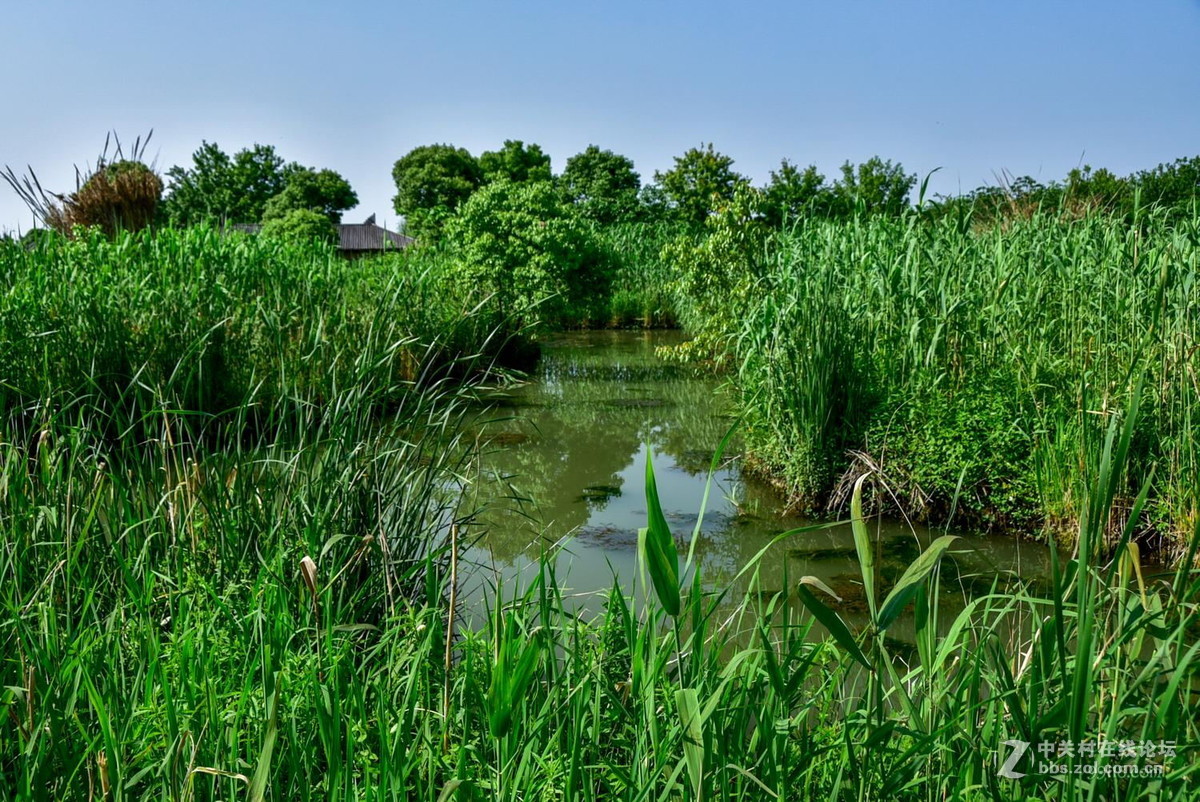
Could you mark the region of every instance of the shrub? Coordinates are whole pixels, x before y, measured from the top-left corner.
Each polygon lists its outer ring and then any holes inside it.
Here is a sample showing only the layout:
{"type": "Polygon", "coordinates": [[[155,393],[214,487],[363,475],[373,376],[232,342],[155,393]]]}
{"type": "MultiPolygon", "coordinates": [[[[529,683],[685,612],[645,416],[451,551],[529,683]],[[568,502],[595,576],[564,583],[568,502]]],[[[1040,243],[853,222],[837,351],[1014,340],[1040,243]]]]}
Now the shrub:
{"type": "Polygon", "coordinates": [[[148,227],[155,221],[163,192],[163,182],[152,167],[146,165],[143,158],[150,136],[136,139],[127,159],[119,141],[110,135],[94,167],[85,169],[76,168],[76,191],[65,195],[44,190],[33,171],[19,179],[10,167],[0,175],[44,225],[66,235],[72,235],[76,229],[98,228],[110,237],[119,231],[138,231],[148,227]],[[110,155],[110,144],[115,142],[115,151],[110,155]]]}
{"type": "Polygon", "coordinates": [[[473,195],[449,225],[449,240],[455,244],[458,259],[451,276],[461,293],[482,299],[488,295],[499,314],[522,326],[539,327],[572,319],[587,318],[596,304],[606,298],[609,281],[593,231],[569,206],[562,203],[551,182],[517,183],[501,180],[485,186],[473,195]]]}
{"type": "Polygon", "coordinates": [[[302,241],[310,241],[315,240],[327,243],[335,242],[337,235],[336,226],[328,217],[313,209],[293,209],[278,216],[266,218],[261,230],[261,236],[302,241]]]}

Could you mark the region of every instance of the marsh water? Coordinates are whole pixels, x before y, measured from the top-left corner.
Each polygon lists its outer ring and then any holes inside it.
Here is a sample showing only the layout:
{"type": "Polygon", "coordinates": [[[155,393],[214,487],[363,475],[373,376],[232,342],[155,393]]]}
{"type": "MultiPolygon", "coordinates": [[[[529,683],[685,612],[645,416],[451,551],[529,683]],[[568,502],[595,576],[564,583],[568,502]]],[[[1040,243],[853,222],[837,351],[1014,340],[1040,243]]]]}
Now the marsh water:
{"type": "MultiPolygon", "coordinates": [[[[483,510],[474,529],[476,539],[465,555],[462,588],[467,610],[484,608],[499,584],[507,596],[536,577],[544,554],[549,556],[569,605],[584,611],[599,611],[615,582],[629,596],[637,596],[637,530],[647,524],[644,482],[647,454],[652,451],[661,503],[683,557],[698,519],[714,451],[732,424],[729,398],[718,380],[662,359],[659,348],[683,342],[681,333],[666,331],[626,332],[569,332],[545,343],[540,363],[527,382],[494,395],[479,424],[479,436],[484,443],[481,476],[474,489],[483,510]]],[[[850,526],[831,525],[779,538],[782,532],[823,523],[785,515],[783,499],[769,486],[743,474],[736,438],[715,472],[694,555],[705,587],[730,590],[739,599],[750,587],[752,572],[738,573],[765,548],[767,552],[757,566],[756,592],[775,592],[809,574],[821,579],[842,597],[841,611],[850,621],[861,617],[864,607],[850,526]]],[[[942,569],[943,604],[959,607],[968,596],[1017,579],[1035,582],[1049,574],[1050,554],[1046,547],[1008,537],[955,532],[961,536],[942,569]]],[[[929,540],[945,532],[885,519],[870,522],[881,543],[880,573],[885,584],[899,575],[929,540]]]]}

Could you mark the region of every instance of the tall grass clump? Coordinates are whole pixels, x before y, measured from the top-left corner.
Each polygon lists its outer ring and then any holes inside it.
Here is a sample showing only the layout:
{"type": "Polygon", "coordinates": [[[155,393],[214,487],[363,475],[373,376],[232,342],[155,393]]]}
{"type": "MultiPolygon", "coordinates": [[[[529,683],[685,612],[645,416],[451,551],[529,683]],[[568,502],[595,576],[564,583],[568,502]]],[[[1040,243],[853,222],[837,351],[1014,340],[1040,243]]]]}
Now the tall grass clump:
{"type": "MultiPolygon", "coordinates": [[[[249,436],[236,419],[214,436],[213,423],[164,408],[141,428],[143,438],[114,439],[97,435],[111,424],[69,407],[41,421],[33,440],[0,437],[0,754],[0,796],[6,799],[264,799],[346,798],[355,789],[384,786],[412,731],[400,718],[420,721],[421,713],[400,700],[423,689],[408,682],[441,682],[438,663],[421,664],[422,641],[443,630],[437,615],[453,532],[466,518],[453,491],[470,466],[457,429],[470,397],[444,387],[413,389],[398,400],[384,424],[350,392],[279,431],[249,436]]],[[[440,783],[441,769],[431,760],[407,781],[440,783]]]]}
{"type": "Polygon", "coordinates": [[[1082,517],[1085,492],[1085,443],[1125,402],[1130,373],[1145,366],[1147,376],[1143,410],[1112,527],[1118,529],[1142,478],[1154,476],[1138,537],[1166,536],[1175,549],[1188,540],[1196,516],[1195,499],[1198,324],[1194,311],[1200,304],[1200,219],[1168,222],[1158,213],[1143,215],[1134,225],[1098,214],[1073,217],[1038,215],[985,229],[949,217],[863,218],[842,222],[808,220],[779,235],[755,234],[754,218],[718,215],[709,221],[710,242],[684,248],[677,265],[700,264],[706,285],[682,286],[683,305],[704,313],[684,317],[685,325],[715,341],[732,367],[749,427],[749,445],[763,472],[780,480],[800,507],[818,509],[841,502],[854,478],[869,469],[882,473],[898,506],[940,524],[954,517],[981,526],[1028,532],[1044,527],[1069,537],[1082,517]],[[720,279],[734,289],[710,292],[720,279]],[[754,259],[746,260],[746,242],[754,242],[754,259]],[[730,243],[714,248],[710,241],[718,236],[730,243]]]}
{"type": "Polygon", "coordinates": [[[382,408],[396,400],[414,380],[455,371],[465,357],[498,352],[503,339],[493,320],[470,314],[442,289],[433,270],[402,270],[389,260],[348,262],[324,246],[231,234],[208,228],[106,236],[96,234],[31,250],[8,248],[0,265],[0,410],[53,410],[85,403],[103,416],[115,414],[132,421],[161,406],[209,416],[236,410],[249,419],[269,421],[309,405],[325,405],[360,390],[369,404],[382,408]]]}
{"type": "Polygon", "coordinates": [[[610,267],[611,278],[605,302],[607,309],[598,312],[595,325],[617,328],[636,327],[645,328],[672,327],[676,324],[673,297],[670,290],[671,270],[670,263],[662,258],[662,248],[679,234],[679,226],[666,222],[652,223],[633,222],[597,227],[601,250],[610,267]]]}
{"type": "Polygon", "coordinates": [[[76,187],[74,192],[62,194],[45,190],[32,169],[20,178],[10,166],[0,172],[0,176],[21,199],[46,229],[55,231],[65,236],[73,236],[76,229],[95,227],[111,236],[120,231],[140,231],[155,223],[164,185],[153,164],[146,164],[146,152],[153,134],[152,130],[146,137],[137,137],[127,155],[116,134],[107,135],[104,147],[94,164],[82,168],[76,167],[76,187]]]}
{"type": "MultiPolygon", "coordinates": [[[[415,671],[442,687],[445,663],[420,664],[422,637],[444,643],[444,612],[441,602],[459,527],[470,523],[470,510],[460,508],[461,486],[471,477],[471,449],[460,433],[479,382],[496,376],[502,344],[492,318],[459,307],[430,270],[403,272],[393,260],[351,263],[318,245],[272,242],[197,229],[106,238],[96,234],[27,251],[18,245],[3,250],[0,353],[4,386],[0,407],[0,740],[0,797],[7,799],[112,799],[343,798],[365,787],[381,788],[407,743],[390,718],[415,671]],[[384,739],[391,745],[363,765],[363,737],[384,739]]],[[[429,761],[409,780],[441,789],[443,769],[429,761]]]]}

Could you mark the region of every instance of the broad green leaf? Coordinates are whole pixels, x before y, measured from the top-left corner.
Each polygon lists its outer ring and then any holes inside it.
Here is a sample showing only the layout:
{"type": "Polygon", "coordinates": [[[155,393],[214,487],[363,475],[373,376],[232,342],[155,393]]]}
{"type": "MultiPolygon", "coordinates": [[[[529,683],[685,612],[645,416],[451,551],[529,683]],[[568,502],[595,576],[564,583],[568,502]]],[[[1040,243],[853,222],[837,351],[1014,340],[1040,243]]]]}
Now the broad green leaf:
{"type": "Polygon", "coordinates": [[[801,601],[819,622],[826,628],[837,643],[843,647],[851,657],[860,663],[869,670],[874,670],[862,652],[849,629],[837,613],[828,607],[816,597],[805,585],[812,584],[813,577],[805,577],[797,588],[797,593],[801,601]]]}
{"type": "Polygon", "coordinates": [[[458,779],[451,779],[446,782],[441,790],[438,798],[438,802],[449,802],[453,797],[458,788],[462,785],[462,781],[458,779]]]}
{"type": "Polygon", "coordinates": [[[879,613],[876,626],[879,631],[884,631],[893,623],[916,592],[921,583],[925,580],[936,566],[946,550],[959,536],[946,535],[938,538],[908,567],[896,585],[885,600],[879,613]]]}
{"type": "Polygon", "coordinates": [[[696,799],[702,798],[704,749],[701,712],[696,689],[686,688],[676,691],[675,698],[683,732],[684,748],[684,755],[696,799]]]}
{"type": "Polygon", "coordinates": [[[865,524],[862,505],[862,487],[869,474],[864,474],[857,479],[854,488],[851,503],[852,530],[857,554],[863,579],[865,595],[867,599],[872,622],[877,620],[875,584],[875,558],[873,545],[865,524]]]}
{"type": "Polygon", "coordinates": [[[644,536],[640,539],[643,550],[643,560],[650,575],[653,586],[662,607],[672,616],[679,616],[681,605],[678,568],[678,554],[673,537],[663,514],[657,490],[652,461],[652,451],[648,447],[647,454],[645,487],[648,516],[648,524],[644,536]]]}
{"type": "Polygon", "coordinates": [[[268,721],[259,758],[258,764],[249,789],[249,802],[260,802],[264,799],[268,780],[270,775],[270,768],[273,751],[277,735],[277,721],[278,681],[268,703],[268,721]]]}

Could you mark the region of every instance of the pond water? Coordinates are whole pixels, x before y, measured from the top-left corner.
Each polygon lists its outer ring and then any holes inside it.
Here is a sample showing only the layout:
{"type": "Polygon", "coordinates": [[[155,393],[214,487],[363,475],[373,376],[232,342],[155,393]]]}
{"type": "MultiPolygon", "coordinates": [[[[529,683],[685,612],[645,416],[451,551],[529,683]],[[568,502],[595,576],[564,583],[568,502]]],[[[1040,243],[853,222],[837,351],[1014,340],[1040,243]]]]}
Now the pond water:
{"type": "MultiPolygon", "coordinates": [[[[476,500],[482,507],[472,547],[465,552],[461,593],[469,619],[502,584],[506,596],[536,577],[542,555],[549,554],[569,604],[583,611],[599,611],[615,581],[630,596],[637,596],[637,531],[646,525],[644,478],[648,448],[652,450],[661,504],[684,557],[697,521],[715,448],[732,425],[729,398],[717,380],[661,359],[656,349],[684,341],[678,331],[620,332],[570,332],[545,343],[542,359],[528,382],[495,395],[477,430],[484,446],[476,500]]],[[[819,523],[784,514],[782,499],[767,485],[743,474],[735,443],[715,474],[695,553],[704,586],[713,589],[730,587],[732,598],[742,598],[751,575],[737,576],[741,569],[783,532],[819,523]]],[[[849,524],[840,524],[789,536],[771,546],[758,568],[758,592],[774,592],[808,574],[822,579],[844,598],[839,610],[851,622],[862,619],[865,606],[849,524]]],[[[962,536],[943,566],[942,604],[961,607],[966,596],[1019,579],[1036,582],[1048,576],[1051,558],[1047,547],[1013,538],[954,532],[962,536]]],[[[869,523],[881,541],[880,573],[885,588],[939,531],[878,518],[869,523]]],[[[904,622],[898,622],[889,633],[904,640],[904,622]]]]}

